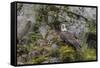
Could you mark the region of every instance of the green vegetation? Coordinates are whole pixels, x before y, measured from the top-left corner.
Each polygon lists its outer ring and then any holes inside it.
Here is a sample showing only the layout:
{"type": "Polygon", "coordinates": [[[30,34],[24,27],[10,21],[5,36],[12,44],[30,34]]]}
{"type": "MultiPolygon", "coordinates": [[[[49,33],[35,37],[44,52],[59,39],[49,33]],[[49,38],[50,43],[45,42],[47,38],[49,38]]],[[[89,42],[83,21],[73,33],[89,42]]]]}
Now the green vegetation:
{"type": "Polygon", "coordinates": [[[85,50],[82,54],[83,54],[83,61],[92,60],[96,60],[96,51],[97,50],[88,48],[86,49],[85,50]]]}
{"type": "Polygon", "coordinates": [[[75,60],[76,53],[74,49],[71,47],[70,48],[67,44],[67,46],[61,46],[61,48],[59,50],[60,57],[63,63],[64,62],[70,62],[75,60]]]}

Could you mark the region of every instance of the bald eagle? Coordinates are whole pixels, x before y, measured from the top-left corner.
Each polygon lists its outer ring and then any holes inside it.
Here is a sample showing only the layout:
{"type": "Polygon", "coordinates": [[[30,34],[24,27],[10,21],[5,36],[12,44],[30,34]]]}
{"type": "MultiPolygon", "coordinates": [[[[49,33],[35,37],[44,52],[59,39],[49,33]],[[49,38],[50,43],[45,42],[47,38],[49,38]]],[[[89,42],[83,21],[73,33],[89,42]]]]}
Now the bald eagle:
{"type": "Polygon", "coordinates": [[[60,37],[63,42],[67,44],[69,44],[74,47],[76,51],[80,51],[81,47],[79,40],[75,35],[76,34],[74,34],[70,32],[68,32],[67,28],[66,30],[66,25],[65,24],[61,24],[61,26],[60,37]]]}

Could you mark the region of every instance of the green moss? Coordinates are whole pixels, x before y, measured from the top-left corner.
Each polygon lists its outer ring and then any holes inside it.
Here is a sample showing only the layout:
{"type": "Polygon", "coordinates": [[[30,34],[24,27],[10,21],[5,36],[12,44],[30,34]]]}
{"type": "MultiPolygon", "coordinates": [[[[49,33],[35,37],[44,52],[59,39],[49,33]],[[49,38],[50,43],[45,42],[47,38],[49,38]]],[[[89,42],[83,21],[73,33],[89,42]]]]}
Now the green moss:
{"type": "Polygon", "coordinates": [[[95,23],[91,21],[92,22],[87,22],[88,28],[90,33],[91,32],[96,34],[96,23],[95,23]]]}
{"type": "Polygon", "coordinates": [[[62,46],[59,50],[61,60],[64,62],[74,61],[75,59],[75,54],[76,54],[74,49],[72,47],[66,46],[62,46]]]}
{"type": "Polygon", "coordinates": [[[39,40],[42,36],[38,33],[33,32],[28,35],[30,36],[28,36],[31,41],[37,41],[38,38],[39,40]]]}
{"type": "Polygon", "coordinates": [[[51,47],[42,47],[40,48],[36,47],[33,49],[35,49],[42,53],[43,51],[44,50],[48,52],[47,54],[41,54],[37,56],[32,58],[31,61],[32,59],[31,63],[34,64],[40,64],[45,61],[49,61],[49,59],[51,55],[51,47]]]}
{"type": "MultiPolygon", "coordinates": [[[[38,46],[35,46],[31,47],[32,51],[34,51],[34,50],[40,53],[40,54],[31,58],[27,63],[32,64],[39,64],[43,62],[44,61],[49,60],[50,56],[51,56],[51,52],[52,50],[50,46],[44,46],[42,47],[38,46]],[[43,52],[48,52],[44,54],[43,53],[43,52]]],[[[31,51],[30,50],[30,52],[31,52],[31,51]]]]}
{"type": "Polygon", "coordinates": [[[83,53],[83,59],[86,60],[96,60],[96,50],[95,49],[91,49],[90,48],[86,49],[83,53]]]}
{"type": "Polygon", "coordinates": [[[35,64],[39,64],[46,60],[48,60],[48,58],[44,56],[40,55],[42,56],[36,57],[35,56],[32,60],[32,63],[35,64]]]}

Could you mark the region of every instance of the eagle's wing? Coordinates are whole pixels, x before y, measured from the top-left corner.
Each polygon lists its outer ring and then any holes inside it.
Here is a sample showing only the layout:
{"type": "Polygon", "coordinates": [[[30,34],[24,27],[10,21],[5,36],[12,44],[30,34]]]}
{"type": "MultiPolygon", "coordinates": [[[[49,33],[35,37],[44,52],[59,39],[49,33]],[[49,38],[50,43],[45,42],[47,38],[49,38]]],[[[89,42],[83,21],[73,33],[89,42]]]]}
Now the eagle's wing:
{"type": "Polygon", "coordinates": [[[67,43],[71,44],[74,48],[75,47],[76,50],[79,51],[80,51],[81,47],[79,40],[75,38],[73,34],[68,32],[61,32],[60,36],[62,40],[66,43],[67,43]]]}
{"type": "Polygon", "coordinates": [[[64,41],[68,42],[75,47],[77,51],[80,51],[81,47],[79,41],[77,39],[73,38],[70,39],[68,39],[64,41]]]}

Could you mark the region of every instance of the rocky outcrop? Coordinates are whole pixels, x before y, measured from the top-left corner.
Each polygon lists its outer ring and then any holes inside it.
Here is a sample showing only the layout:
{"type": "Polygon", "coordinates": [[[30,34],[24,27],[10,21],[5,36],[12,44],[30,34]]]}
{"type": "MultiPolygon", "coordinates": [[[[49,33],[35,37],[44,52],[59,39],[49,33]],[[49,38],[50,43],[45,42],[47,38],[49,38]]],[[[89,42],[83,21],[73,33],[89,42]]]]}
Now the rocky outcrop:
{"type": "MultiPolygon", "coordinates": [[[[69,6],[65,7],[62,6],[62,7],[55,6],[54,8],[56,9],[60,9],[56,11],[60,11],[57,13],[55,13],[56,10],[50,10],[51,8],[47,10],[48,14],[47,12],[48,18],[48,23],[50,23],[54,21],[54,16],[57,17],[58,21],[62,22],[60,23],[64,23],[68,26],[65,27],[71,32],[75,34],[77,35],[75,36],[81,37],[84,32],[88,32],[89,30],[88,26],[89,26],[88,22],[89,22],[93,23],[92,22],[96,24],[96,10],[95,8],[81,7],[73,7],[69,6]]],[[[43,8],[45,9],[50,7],[48,6],[33,5],[31,4],[32,5],[28,4],[22,4],[24,5],[19,5],[19,7],[18,11],[20,10],[17,20],[18,21],[17,24],[17,29],[18,27],[17,31],[18,39],[20,39],[24,36],[29,32],[32,31],[34,23],[36,23],[36,19],[38,14],[37,14],[38,12],[36,11],[40,9],[38,8],[43,8]],[[30,26],[27,26],[28,25],[30,26]]],[[[46,33],[44,31],[46,28],[43,29],[42,27],[44,26],[41,26],[40,31],[42,28],[42,33],[46,33]]]]}

